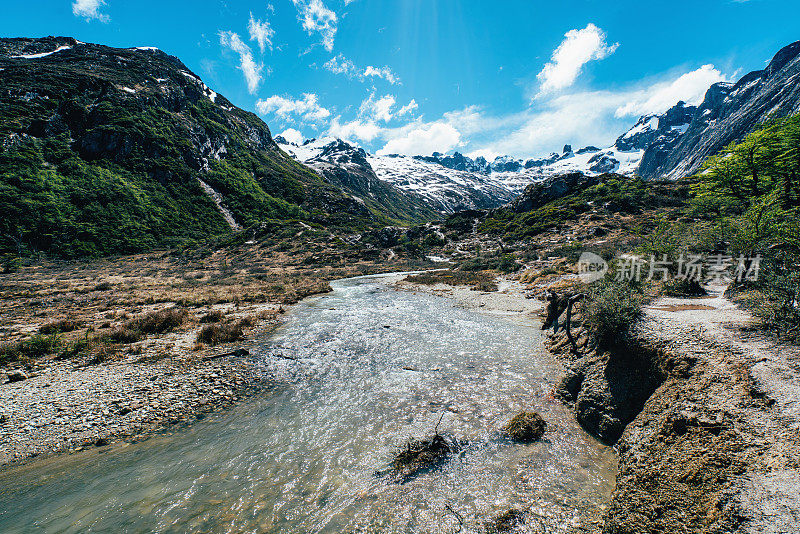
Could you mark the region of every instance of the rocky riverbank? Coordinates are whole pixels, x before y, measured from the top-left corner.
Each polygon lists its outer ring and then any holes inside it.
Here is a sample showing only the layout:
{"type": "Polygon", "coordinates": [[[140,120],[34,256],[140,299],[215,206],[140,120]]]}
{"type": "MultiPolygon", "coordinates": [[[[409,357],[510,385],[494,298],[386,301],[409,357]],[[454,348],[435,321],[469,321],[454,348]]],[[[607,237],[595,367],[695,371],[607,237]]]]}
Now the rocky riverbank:
{"type": "Polygon", "coordinates": [[[602,521],[603,533],[696,532],[798,532],[800,520],[796,515],[800,482],[800,411],[796,407],[800,394],[800,355],[796,349],[776,345],[743,330],[753,319],[722,297],[722,288],[714,288],[710,299],[659,299],[648,308],[630,343],[607,352],[598,350],[578,325],[573,331],[574,345],[564,331],[552,337],[552,350],[563,358],[568,369],[556,393],[575,407],[576,417],[589,432],[610,443],[615,443],[620,455],[618,482],[602,521]]]}
{"type": "Polygon", "coordinates": [[[81,450],[87,447],[104,446],[120,441],[137,441],[169,426],[190,423],[210,412],[222,409],[247,396],[269,386],[243,352],[226,356],[207,359],[196,357],[174,358],[158,362],[118,362],[86,368],[76,368],[69,362],[55,363],[23,381],[5,384],[0,390],[0,465],[18,464],[44,455],[81,450]]]}
{"type": "Polygon", "coordinates": [[[458,305],[467,309],[472,309],[490,315],[509,318],[520,323],[532,325],[540,323],[539,315],[545,305],[542,301],[531,297],[525,285],[516,280],[500,276],[496,281],[496,291],[485,291],[471,288],[465,285],[449,285],[444,283],[422,284],[409,281],[404,277],[393,282],[394,287],[400,290],[421,292],[453,299],[458,305]]]}
{"type": "Polygon", "coordinates": [[[184,424],[270,385],[241,348],[278,326],[283,308],[307,296],[331,291],[328,280],[378,272],[405,270],[418,265],[351,259],[337,267],[318,267],[305,259],[329,249],[317,247],[295,253],[270,250],[255,244],[231,251],[222,249],[193,257],[167,252],[73,262],[31,261],[16,272],[0,275],[0,467],[41,456],[142,437],[175,424],[184,424]]]}

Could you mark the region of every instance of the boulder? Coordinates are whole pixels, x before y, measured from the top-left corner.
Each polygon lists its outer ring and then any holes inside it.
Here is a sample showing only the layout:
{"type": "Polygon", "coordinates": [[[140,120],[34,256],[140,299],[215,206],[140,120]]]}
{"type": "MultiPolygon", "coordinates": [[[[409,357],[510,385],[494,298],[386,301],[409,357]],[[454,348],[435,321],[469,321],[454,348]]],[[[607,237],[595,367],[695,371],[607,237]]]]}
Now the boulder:
{"type": "Polygon", "coordinates": [[[525,412],[523,411],[514,417],[502,430],[517,441],[526,442],[531,442],[539,440],[545,433],[547,425],[546,421],[537,413],[533,412],[525,412]]]}
{"type": "Polygon", "coordinates": [[[24,371],[20,370],[13,370],[8,372],[7,377],[9,383],[13,383],[23,381],[28,379],[29,377],[24,371]]]}

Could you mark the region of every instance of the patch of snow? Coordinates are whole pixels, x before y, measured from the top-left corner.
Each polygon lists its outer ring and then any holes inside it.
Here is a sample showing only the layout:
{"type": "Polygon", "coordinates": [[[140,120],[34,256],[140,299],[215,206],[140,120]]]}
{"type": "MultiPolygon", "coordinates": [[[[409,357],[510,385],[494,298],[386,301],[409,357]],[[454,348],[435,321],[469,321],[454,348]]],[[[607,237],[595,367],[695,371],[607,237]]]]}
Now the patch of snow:
{"type": "Polygon", "coordinates": [[[203,92],[212,102],[216,103],[217,93],[212,90],[198,77],[186,71],[182,70],[180,72],[187,78],[198,84],[202,88],[203,92]]]}
{"type": "Polygon", "coordinates": [[[124,86],[120,88],[123,91],[131,94],[135,94],[137,91],[134,89],[124,86]]]}
{"type": "Polygon", "coordinates": [[[241,226],[236,222],[232,214],[223,204],[223,199],[222,195],[212,188],[209,184],[198,178],[198,181],[208,196],[214,201],[225,220],[233,230],[240,230],[241,226]]]}
{"type": "Polygon", "coordinates": [[[645,121],[640,121],[623,136],[623,139],[627,139],[637,134],[657,129],[658,125],[658,116],[654,116],[645,121]]]}
{"type": "Polygon", "coordinates": [[[160,50],[156,47],[135,47],[133,48],[137,50],[148,51],[156,51],[160,50]]]}
{"type": "Polygon", "coordinates": [[[430,255],[425,258],[432,262],[437,263],[453,263],[452,260],[438,256],[437,256],[430,255]]]}
{"type": "Polygon", "coordinates": [[[742,93],[747,91],[748,90],[761,82],[761,78],[757,78],[753,80],[752,80],[745,85],[737,89],[732,93],[731,92],[731,96],[735,96],[742,93]]]}
{"type": "Polygon", "coordinates": [[[688,129],[690,125],[689,123],[688,123],[680,125],[674,126],[671,127],[671,131],[676,132],[680,134],[684,134],[688,129]]]}
{"type": "Polygon", "coordinates": [[[45,57],[56,53],[62,51],[71,49],[72,47],[67,45],[63,45],[50,52],[34,54],[25,55],[21,55],[11,56],[12,58],[21,59],[37,59],[45,57]]]}

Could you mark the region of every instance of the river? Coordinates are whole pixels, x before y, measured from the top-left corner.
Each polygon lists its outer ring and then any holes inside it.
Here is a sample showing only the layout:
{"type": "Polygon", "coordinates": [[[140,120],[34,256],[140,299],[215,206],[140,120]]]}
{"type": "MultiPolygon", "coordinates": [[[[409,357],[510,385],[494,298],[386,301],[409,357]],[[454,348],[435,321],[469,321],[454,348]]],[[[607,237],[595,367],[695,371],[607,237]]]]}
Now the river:
{"type": "Polygon", "coordinates": [[[465,309],[450,299],[389,288],[384,276],[335,281],[333,294],[306,299],[291,310],[284,325],[268,338],[258,341],[250,352],[276,384],[270,391],[184,429],[136,444],[58,457],[0,473],[0,532],[404,532],[467,532],[479,530],[482,522],[512,507],[532,510],[531,532],[562,532],[585,510],[607,499],[614,485],[616,454],[583,432],[568,409],[548,396],[561,371],[558,363],[542,348],[543,335],[531,320],[495,317],[465,309]],[[403,484],[392,483],[384,475],[395,453],[409,438],[429,436],[443,413],[439,431],[466,441],[466,446],[446,463],[403,484]],[[496,431],[521,409],[539,411],[550,424],[543,442],[517,445],[496,431]]]}

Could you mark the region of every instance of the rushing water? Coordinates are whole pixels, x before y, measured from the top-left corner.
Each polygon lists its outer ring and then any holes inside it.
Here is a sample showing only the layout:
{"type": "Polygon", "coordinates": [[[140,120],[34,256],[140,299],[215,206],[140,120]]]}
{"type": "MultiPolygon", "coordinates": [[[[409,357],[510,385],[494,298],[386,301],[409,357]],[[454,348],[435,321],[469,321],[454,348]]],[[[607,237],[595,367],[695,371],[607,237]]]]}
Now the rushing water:
{"type": "Polygon", "coordinates": [[[378,277],[338,281],[332,294],[308,299],[293,309],[286,324],[252,351],[278,383],[274,391],[173,434],[100,453],[96,450],[0,473],[0,532],[432,532],[477,531],[485,520],[513,506],[533,510],[532,532],[563,532],[579,510],[605,499],[612,488],[616,462],[613,452],[586,435],[563,406],[547,398],[559,367],[541,348],[542,334],[533,326],[459,308],[452,300],[388,289],[378,277]],[[441,413],[445,414],[439,430],[467,441],[467,447],[440,467],[399,485],[380,475],[389,466],[393,453],[410,438],[431,435],[441,413]],[[541,412],[549,424],[545,441],[529,445],[515,444],[495,430],[522,408],[541,412]]]}

